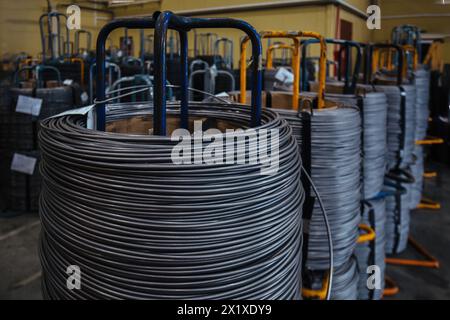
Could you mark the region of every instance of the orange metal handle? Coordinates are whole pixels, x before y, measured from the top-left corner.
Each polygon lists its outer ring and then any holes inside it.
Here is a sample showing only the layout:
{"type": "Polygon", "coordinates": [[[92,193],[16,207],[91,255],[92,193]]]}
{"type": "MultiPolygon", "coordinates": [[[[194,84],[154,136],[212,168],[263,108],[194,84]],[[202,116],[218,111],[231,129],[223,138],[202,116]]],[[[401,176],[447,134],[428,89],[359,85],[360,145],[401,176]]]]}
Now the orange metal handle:
{"type": "Polygon", "coordinates": [[[414,266],[430,268],[439,268],[440,264],[438,260],[434,257],[423,247],[416,241],[409,235],[408,242],[419,254],[423,256],[426,260],[401,259],[399,258],[385,258],[386,263],[391,264],[409,266],[414,266]]]}
{"type": "Polygon", "coordinates": [[[385,277],[385,288],[383,292],[383,296],[391,296],[395,295],[400,291],[399,288],[395,282],[390,278],[386,276],[385,277]]]}
{"type": "MultiPolygon", "coordinates": [[[[267,58],[266,68],[268,69],[272,69],[273,67],[273,52],[276,50],[283,49],[287,49],[293,52],[292,53],[294,56],[295,49],[293,46],[284,44],[274,44],[269,47],[266,54],[267,58]]],[[[293,59],[292,61],[292,65],[293,69],[295,67],[294,64],[295,63],[293,59]]]]}
{"type": "Polygon", "coordinates": [[[441,208],[441,204],[430,199],[422,197],[421,201],[417,207],[417,209],[425,209],[436,210],[440,210],[441,208]]]}
{"type": "Polygon", "coordinates": [[[302,290],[302,294],[303,298],[310,299],[315,299],[324,300],[326,299],[329,283],[330,278],[328,272],[327,275],[322,281],[322,288],[319,290],[314,290],[307,288],[303,287],[302,290]]]}
{"type": "Polygon", "coordinates": [[[426,139],[422,140],[416,140],[415,144],[418,145],[426,145],[443,144],[444,142],[444,140],[442,138],[428,137],[426,139]]]}
{"type": "Polygon", "coordinates": [[[81,81],[81,86],[84,86],[84,69],[85,71],[84,64],[84,60],[80,58],[71,58],[70,62],[76,62],[80,63],[80,73],[81,81]]]}
{"type": "Polygon", "coordinates": [[[364,231],[365,233],[360,235],[357,240],[357,243],[362,243],[369,242],[375,240],[376,236],[376,234],[374,230],[369,226],[365,224],[361,224],[358,226],[360,230],[364,231]]]}
{"type": "Polygon", "coordinates": [[[433,178],[437,177],[437,172],[435,171],[432,171],[428,172],[424,172],[423,177],[426,178],[433,178]]]}
{"type": "MultiPolygon", "coordinates": [[[[294,80],[293,89],[293,108],[298,111],[299,101],[300,77],[300,42],[299,37],[306,37],[318,39],[320,43],[319,78],[318,101],[318,108],[320,109],[325,107],[325,91],[326,69],[326,45],[325,38],[316,32],[302,31],[295,32],[277,31],[269,31],[260,33],[262,38],[289,38],[293,40],[295,49],[293,59],[294,80]]],[[[246,100],[246,50],[249,40],[246,36],[241,43],[240,70],[240,103],[245,104],[246,100]]]]}
{"type": "MultiPolygon", "coordinates": [[[[294,49],[292,63],[294,73],[293,94],[292,102],[294,110],[298,110],[299,101],[300,65],[300,61],[299,57],[300,53],[300,41],[295,34],[283,31],[265,31],[260,33],[261,38],[285,38],[292,39],[294,43],[294,49]]],[[[248,45],[249,39],[247,35],[241,42],[240,65],[240,103],[245,104],[246,102],[246,75],[247,71],[246,60],[246,49],[248,45]]],[[[258,63],[254,61],[253,63],[258,63]]]]}

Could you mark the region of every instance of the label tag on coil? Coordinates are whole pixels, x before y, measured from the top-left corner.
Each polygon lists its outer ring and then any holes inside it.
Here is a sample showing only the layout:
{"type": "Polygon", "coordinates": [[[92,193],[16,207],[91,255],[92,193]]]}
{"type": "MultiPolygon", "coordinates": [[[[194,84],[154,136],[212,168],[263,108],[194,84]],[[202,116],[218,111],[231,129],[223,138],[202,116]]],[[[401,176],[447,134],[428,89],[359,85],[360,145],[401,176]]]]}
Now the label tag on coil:
{"type": "Polygon", "coordinates": [[[292,72],[291,72],[287,69],[283,67],[279,67],[275,75],[275,78],[281,82],[284,83],[293,83],[294,79],[294,76],[292,72]]]}
{"type": "Polygon", "coordinates": [[[42,99],[30,97],[28,96],[19,95],[16,106],[16,110],[15,111],[19,113],[29,114],[33,116],[39,116],[41,109],[42,103],[42,99]]]}
{"type": "Polygon", "coordinates": [[[35,168],[37,160],[36,158],[17,153],[14,153],[13,158],[11,164],[11,170],[14,171],[30,175],[33,175],[35,168]]]}
{"type": "Polygon", "coordinates": [[[51,118],[55,118],[67,115],[85,115],[92,110],[95,106],[95,104],[94,104],[92,105],[91,105],[79,108],[68,110],[58,114],[50,117],[51,118]]]}
{"type": "Polygon", "coordinates": [[[73,80],[71,79],[65,79],[63,83],[63,85],[67,86],[71,86],[73,84],[73,80]]]}

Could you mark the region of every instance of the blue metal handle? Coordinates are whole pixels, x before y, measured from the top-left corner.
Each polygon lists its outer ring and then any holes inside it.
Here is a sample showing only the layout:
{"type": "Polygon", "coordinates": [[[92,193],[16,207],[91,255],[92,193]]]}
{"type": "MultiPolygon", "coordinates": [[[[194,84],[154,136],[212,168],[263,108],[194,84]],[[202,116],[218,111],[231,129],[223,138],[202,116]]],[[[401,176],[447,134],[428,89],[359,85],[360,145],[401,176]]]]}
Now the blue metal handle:
{"type": "MultiPolygon", "coordinates": [[[[168,27],[180,31],[180,40],[182,34],[196,28],[232,28],[241,30],[248,35],[252,43],[253,70],[252,105],[251,126],[255,127],[261,124],[261,109],[262,99],[261,95],[262,85],[262,49],[260,37],[257,31],[245,21],[225,18],[189,18],[175,15],[171,12],[167,11],[165,12],[157,12],[153,15],[156,21],[155,34],[155,78],[154,95],[155,99],[154,104],[154,134],[161,135],[166,135],[166,60],[166,38],[168,27]]],[[[185,62],[182,58],[182,92],[181,111],[187,113],[187,98],[188,94],[187,81],[187,54],[185,62]],[[185,101],[186,105],[182,105],[185,101]]],[[[187,50],[187,38],[186,41],[181,43],[181,50],[187,50]]]]}
{"type": "Polygon", "coordinates": [[[40,76],[44,70],[49,70],[55,72],[59,86],[60,85],[61,87],[62,83],[61,76],[60,72],[56,67],[44,65],[35,65],[33,66],[26,66],[22,68],[15,72],[13,80],[14,83],[17,84],[19,83],[19,75],[23,72],[28,70],[29,71],[36,70],[37,86],[39,88],[43,88],[43,83],[40,76]]]}
{"type": "MultiPolygon", "coordinates": [[[[96,95],[97,101],[105,101],[105,72],[106,50],[105,46],[107,39],[111,32],[119,28],[134,29],[151,29],[155,28],[155,20],[151,17],[146,17],[142,18],[131,18],[117,19],[110,22],[101,29],[97,38],[96,51],[97,70],[96,85],[96,95]]],[[[183,44],[181,51],[182,55],[181,64],[182,74],[186,74],[186,79],[182,79],[182,86],[185,87],[185,94],[182,90],[181,98],[182,114],[182,126],[187,129],[187,96],[187,71],[188,67],[187,63],[188,59],[187,54],[187,36],[183,36],[183,31],[179,30],[180,38],[183,44]]],[[[97,130],[104,131],[106,126],[105,104],[100,102],[96,105],[97,126],[97,130]]]]}

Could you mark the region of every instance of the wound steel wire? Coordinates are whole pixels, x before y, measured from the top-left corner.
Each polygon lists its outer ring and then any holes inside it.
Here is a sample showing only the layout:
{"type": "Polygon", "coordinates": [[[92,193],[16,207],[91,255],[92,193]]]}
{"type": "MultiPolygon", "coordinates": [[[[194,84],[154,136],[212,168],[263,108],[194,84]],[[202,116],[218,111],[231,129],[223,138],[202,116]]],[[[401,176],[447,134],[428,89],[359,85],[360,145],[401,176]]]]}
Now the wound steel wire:
{"type": "Polygon", "coordinates": [[[401,87],[389,85],[375,85],[376,91],[386,93],[388,103],[387,126],[387,146],[388,148],[387,163],[388,170],[396,167],[407,168],[413,161],[412,155],[415,142],[415,100],[416,102],[415,86],[411,85],[402,85],[401,87]],[[405,99],[405,111],[403,117],[402,108],[402,95],[405,99]]]}
{"type": "MultiPolygon", "coordinates": [[[[43,228],[40,253],[43,270],[44,295],[54,299],[300,299],[301,282],[302,208],[304,192],[300,182],[301,162],[291,130],[286,121],[270,110],[262,110],[262,128],[279,129],[279,171],[273,175],[260,175],[260,165],[208,165],[202,164],[174,165],[171,160],[172,147],[179,141],[171,141],[170,137],[102,132],[86,129],[84,117],[74,115],[48,119],[43,122],[40,137],[43,158],[41,169],[44,180],[40,206],[40,211],[43,228]],[[67,290],[67,265],[78,265],[83,275],[81,290],[67,290]]],[[[190,103],[190,117],[231,123],[245,129],[250,120],[250,108],[236,104],[190,103]]],[[[130,105],[114,109],[113,120],[130,119],[130,105]]],[[[178,118],[179,104],[169,104],[167,118],[178,118]]],[[[151,115],[151,106],[137,111],[151,115]]],[[[249,149],[245,151],[247,156],[254,151],[249,149]]],[[[114,121],[107,116],[108,124],[114,121]]]]}
{"type": "Polygon", "coordinates": [[[410,211],[409,206],[411,184],[407,183],[403,183],[393,180],[387,178],[386,181],[392,185],[385,188],[396,195],[386,197],[386,224],[385,228],[386,240],[386,244],[385,248],[386,254],[391,254],[400,253],[406,249],[408,241],[410,222],[410,211]]]}
{"type": "Polygon", "coordinates": [[[379,300],[382,298],[384,287],[384,281],[382,280],[380,284],[380,289],[369,289],[367,284],[369,276],[373,275],[373,272],[368,273],[366,269],[370,266],[375,265],[379,267],[381,279],[384,279],[385,269],[385,244],[386,240],[385,235],[386,213],[386,203],[385,198],[379,197],[380,198],[365,201],[364,206],[364,210],[361,222],[362,223],[369,226],[375,231],[376,235],[375,240],[357,244],[355,255],[357,259],[359,272],[358,295],[358,300],[379,300]]]}
{"type": "MultiPolygon", "coordinates": [[[[361,155],[360,151],[361,121],[359,112],[356,108],[348,107],[333,108],[313,110],[311,117],[311,171],[312,179],[323,201],[330,225],[333,243],[334,265],[338,267],[345,263],[353,253],[358,235],[358,226],[360,219],[360,177],[361,155]]],[[[308,230],[308,249],[306,265],[308,269],[317,270],[326,270],[329,266],[329,248],[327,240],[327,232],[323,220],[320,206],[316,200],[308,230]]],[[[291,126],[295,126],[294,132],[298,134],[302,132],[303,121],[305,121],[306,111],[298,113],[299,120],[294,123],[290,121],[295,111],[281,110],[275,110],[283,115],[291,113],[286,119],[290,122],[291,126]]],[[[301,149],[302,139],[297,139],[301,149]]]]}

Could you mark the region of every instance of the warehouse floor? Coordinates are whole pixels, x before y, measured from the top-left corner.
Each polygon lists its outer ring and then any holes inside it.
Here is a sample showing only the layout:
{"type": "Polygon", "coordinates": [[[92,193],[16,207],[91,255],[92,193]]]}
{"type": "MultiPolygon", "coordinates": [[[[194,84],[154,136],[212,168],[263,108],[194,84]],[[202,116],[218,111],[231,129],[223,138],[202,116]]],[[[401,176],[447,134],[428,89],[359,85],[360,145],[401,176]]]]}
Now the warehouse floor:
{"type": "MultiPolygon", "coordinates": [[[[412,212],[412,220],[411,233],[415,239],[430,251],[440,262],[440,269],[431,269],[414,267],[388,266],[387,272],[390,277],[396,281],[401,291],[395,296],[387,299],[450,299],[450,256],[449,251],[450,243],[450,169],[446,166],[434,164],[429,167],[439,171],[438,177],[426,180],[425,196],[441,202],[442,209],[438,211],[417,210],[412,212]]],[[[41,299],[40,280],[40,266],[37,251],[40,227],[37,215],[28,214],[17,217],[9,218],[0,218],[0,299],[41,299]]],[[[400,257],[419,257],[410,248],[400,257]]]]}

